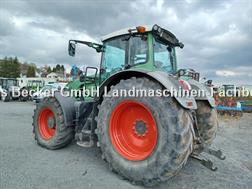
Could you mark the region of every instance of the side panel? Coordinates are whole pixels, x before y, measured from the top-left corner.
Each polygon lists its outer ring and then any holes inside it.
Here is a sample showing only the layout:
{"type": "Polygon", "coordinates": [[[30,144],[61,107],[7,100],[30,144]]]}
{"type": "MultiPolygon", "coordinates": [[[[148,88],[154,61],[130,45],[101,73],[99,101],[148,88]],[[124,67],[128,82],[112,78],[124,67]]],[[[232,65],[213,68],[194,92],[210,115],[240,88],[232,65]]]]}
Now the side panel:
{"type": "MultiPolygon", "coordinates": [[[[180,87],[179,82],[167,73],[166,72],[158,71],[149,72],[138,70],[128,70],[120,72],[119,72],[113,75],[103,82],[100,87],[99,91],[100,97],[101,97],[104,91],[104,87],[107,86],[109,90],[110,85],[114,85],[117,84],[120,80],[121,79],[127,79],[131,77],[146,77],[150,79],[158,82],[165,88],[169,90],[173,88],[175,90],[179,90],[180,87]]],[[[197,109],[197,105],[195,99],[190,97],[180,97],[174,96],[174,97],[178,102],[181,106],[187,109],[197,109]]]]}
{"type": "Polygon", "coordinates": [[[216,106],[215,101],[211,93],[211,89],[203,84],[198,82],[199,81],[192,80],[194,79],[189,79],[188,81],[192,88],[193,89],[199,91],[205,91],[205,95],[204,96],[202,95],[197,96],[199,97],[195,97],[195,100],[204,100],[208,101],[211,107],[215,107],[216,106]]]}

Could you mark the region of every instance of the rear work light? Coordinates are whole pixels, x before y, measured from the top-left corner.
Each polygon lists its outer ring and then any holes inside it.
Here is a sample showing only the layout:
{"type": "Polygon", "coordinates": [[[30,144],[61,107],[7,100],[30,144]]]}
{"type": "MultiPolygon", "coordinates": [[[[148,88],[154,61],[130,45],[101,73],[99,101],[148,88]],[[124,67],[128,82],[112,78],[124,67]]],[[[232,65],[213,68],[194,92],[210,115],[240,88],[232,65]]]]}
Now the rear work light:
{"type": "Polygon", "coordinates": [[[191,90],[191,86],[187,81],[183,80],[180,79],[179,82],[180,85],[183,89],[188,91],[191,90]]]}

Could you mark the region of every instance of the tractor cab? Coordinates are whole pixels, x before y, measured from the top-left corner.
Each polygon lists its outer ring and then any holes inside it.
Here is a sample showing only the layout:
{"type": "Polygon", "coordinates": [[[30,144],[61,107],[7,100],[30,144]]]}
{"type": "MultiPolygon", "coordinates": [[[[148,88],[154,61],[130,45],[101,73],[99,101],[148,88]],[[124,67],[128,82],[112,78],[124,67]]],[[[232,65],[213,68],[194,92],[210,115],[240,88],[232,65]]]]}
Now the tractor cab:
{"type": "MultiPolygon", "coordinates": [[[[101,57],[101,61],[99,71],[99,83],[101,83],[112,75],[125,70],[132,70],[130,69],[145,71],[145,72],[158,71],[173,73],[177,72],[177,65],[176,58],[175,47],[183,48],[184,45],[170,32],[164,29],[157,25],[152,26],[154,27],[146,26],[139,26],[135,28],[131,29],[126,29],[111,33],[107,35],[102,38],[102,44],[98,44],[84,41],[74,40],[70,40],[68,49],[70,57],[75,55],[75,44],[79,43],[84,44],[92,48],[96,49],[96,51],[102,53],[101,57]]],[[[85,73],[89,73],[89,68],[88,66],[85,73]]]]}
{"type": "Polygon", "coordinates": [[[9,101],[11,99],[17,100],[19,98],[15,97],[12,97],[12,94],[18,95],[18,93],[20,89],[18,86],[18,84],[17,79],[13,78],[0,78],[0,87],[1,85],[0,94],[0,99],[2,99],[4,101],[9,101]],[[5,96],[4,94],[5,92],[5,96]]]}
{"type": "Polygon", "coordinates": [[[8,90],[12,87],[18,86],[17,85],[17,80],[13,78],[0,78],[0,85],[3,89],[8,90]]]}

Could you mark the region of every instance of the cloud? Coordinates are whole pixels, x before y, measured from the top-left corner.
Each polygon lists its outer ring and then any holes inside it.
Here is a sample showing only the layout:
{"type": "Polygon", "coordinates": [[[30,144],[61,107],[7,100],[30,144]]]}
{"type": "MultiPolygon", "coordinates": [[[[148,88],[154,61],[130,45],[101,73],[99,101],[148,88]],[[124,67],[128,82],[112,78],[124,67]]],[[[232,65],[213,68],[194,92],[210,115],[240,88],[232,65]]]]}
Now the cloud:
{"type": "Polygon", "coordinates": [[[13,33],[13,30],[15,30],[15,28],[13,24],[14,24],[12,20],[10,19],[10,15],[8,11],[4,10],[1,10],[0,15],[0,36],[7,36],[13,33]]]}
{"type": "Polygon", "coordinates": [[[235,76],[240,75],[240,73],[236,73],[232,71],[226,70],[217,70],[216,73],[217,76],[226,76],[224,77],[235,76]]]}
{"type": "Polygon", "coordinates": [[[36,1],[21,0],[17,1],[0,1],[0,43],[1,47],[0,58],[4,56],[19,56],[23,61],[33,62],[40,66],[44,65],[65,64],[69,67],[73,64],[82,65],[93,65],[98,66],[100,59],[100,55],[93,50],[86,47],[78,47],[78,52],[75,58],[67,56],[67,43],[69,39],[74,39],[89,40],[99,42],[102,36],[119,29],[129,27],[147,24],[151,25],[156,23],[172,31],[185,45],[185,49],[177,49],[178,61],[178,67],[193,68],[200,72],[202,76],[212,79],[217,82],[227,82],[227,78],[234,83],[239,81],[234,79],[238,77],[240,82],[251,84],[252,80],[250,73],[243,69],[252,70],[251,62],[252,58],[252,1],[239,1],[231,0],[221,1],[217,0],[207,1],[192,0],[180,1],[153,0],[123,1],[110,0],[106,1],[63,1],[59,2],[55,0],[51,1],[36,1]]]}

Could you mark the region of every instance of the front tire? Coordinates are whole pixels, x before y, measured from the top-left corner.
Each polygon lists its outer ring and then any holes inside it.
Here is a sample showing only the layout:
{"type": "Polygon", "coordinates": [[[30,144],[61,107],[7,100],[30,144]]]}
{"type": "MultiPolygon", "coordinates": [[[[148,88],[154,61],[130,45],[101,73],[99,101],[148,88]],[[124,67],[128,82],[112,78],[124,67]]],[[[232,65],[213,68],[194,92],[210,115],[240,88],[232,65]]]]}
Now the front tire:
{"type": "Polygon", "coordinates": [[[64,118],[62,109],[60,105],[56,99],[52,97],[48,98],[44,98],[39,104],[37,104],[35,111],[34,109],[33,124],[33,132],[35,136],[35,139],[39,145],[48,149],[53,149],[51,150],[58,149],[64,147],[69,144],[73,140],[74,136],[74,128],[66,126],[64,118]]]}
{"type": "MultiPolygon", "coordinates": [[[[191,131],[192,123],[188,111],[179,106],[174,99],[165,97],[104,97],[98,115],[98,129],[97,131],[99,143],[102,151],[103,157],[109,164],[112,170],[132,182],[147,186],[152,186],[162,181],[165,181],[176,174],[183,166],[186,162],[188,157],[191,153],[193,148],[193,140],[191,131]]],[[[160,85],[146,78],[130,78],[132,79],[122,80],[109,91],[108,95],[112,95],[112,90],[116,89],[118,90],[123,89],[130,90],[133,86],[137,89],[163,89],[160,85]]]]}

